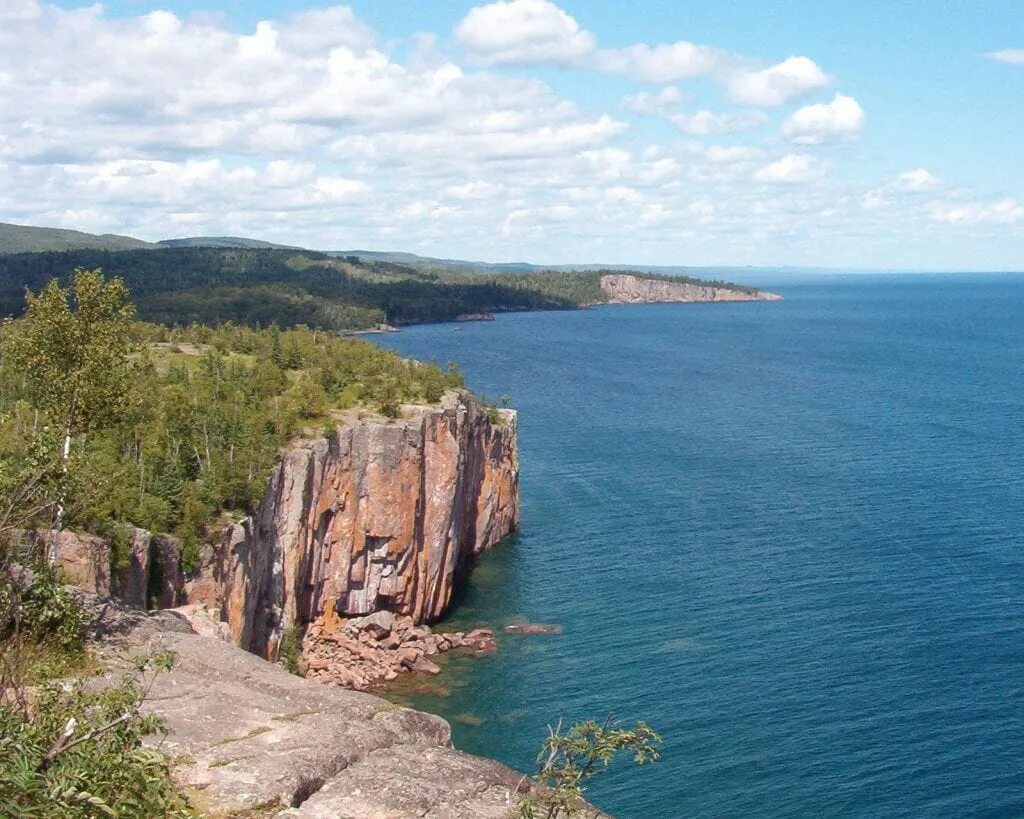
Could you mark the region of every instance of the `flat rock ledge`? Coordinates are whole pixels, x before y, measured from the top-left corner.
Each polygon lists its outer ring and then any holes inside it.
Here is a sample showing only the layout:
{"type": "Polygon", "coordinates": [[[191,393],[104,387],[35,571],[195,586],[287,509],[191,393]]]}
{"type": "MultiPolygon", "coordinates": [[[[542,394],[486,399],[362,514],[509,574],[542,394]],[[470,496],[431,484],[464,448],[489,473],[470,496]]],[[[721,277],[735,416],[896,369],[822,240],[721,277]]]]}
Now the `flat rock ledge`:
{"type": "Polygon", "coordinates": [[[115,603],[99,606],[101,626],[94,630],[118,675],[122,657],[146,651],[173,650],[178,658],[173,670],[158,677],[144,707],[165,717],[172,734],[159,742],[161,750],[172,759],[177,780],[190,791],[196,808],[213,817],[303,817],[363,819],[404,819],[410,817],[485,819],[509,816],[527,787],[522,775],[494,761],[468,755],[452,748],[450,725],[439,717],[396,706],[376,696],[308,681],[216,637],[196,634],[183,616],[170,609],[151,615],[121,610],[115,603]]]}

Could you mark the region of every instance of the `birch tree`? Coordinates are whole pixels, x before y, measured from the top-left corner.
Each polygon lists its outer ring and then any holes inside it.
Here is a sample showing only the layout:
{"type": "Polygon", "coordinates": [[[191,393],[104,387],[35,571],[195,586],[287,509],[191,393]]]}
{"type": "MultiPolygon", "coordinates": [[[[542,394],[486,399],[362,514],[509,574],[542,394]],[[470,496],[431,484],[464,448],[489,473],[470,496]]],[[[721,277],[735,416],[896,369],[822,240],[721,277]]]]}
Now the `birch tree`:
{"type": "Polygon", "coordinates": [[[54,518],[54,531],[47,557],[56,563],[58,536],[64,524],[69,459],[76,438],[119,421],[134,404],[132,384],[135,373],[131,357],[137,348],[130,335],[135,310],[123,281],[118,278],[105,280],[101,271],[77,268],[69,288],[63,289],[55,278],[39,292],[26,294],[27,308],[24,316],[13,328],[10,354],[24,376],[30,399],[60,436],[61,481],[54,518]]]}

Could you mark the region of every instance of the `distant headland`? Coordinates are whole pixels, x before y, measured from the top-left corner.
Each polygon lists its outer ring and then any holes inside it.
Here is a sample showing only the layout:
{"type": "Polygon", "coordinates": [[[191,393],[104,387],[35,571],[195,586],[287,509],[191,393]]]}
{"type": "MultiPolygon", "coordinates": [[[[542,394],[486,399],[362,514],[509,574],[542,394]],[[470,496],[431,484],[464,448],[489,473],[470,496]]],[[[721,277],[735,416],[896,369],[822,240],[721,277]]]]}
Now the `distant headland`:
{"type": "Polygon", "coordinates": [[[114,234],[95,235],[76,231],[0,223],[0,315],[18,316],[24,308],[25,287],[36,290],[56,275],[65,283],[74,268],[102,269],[107,276],[121,277],[131,291],[141,319],[167,325],[232,323],[287,328],[301,326],[343,333],[377,331],[413,324],[488,319],[503,311],[570,310],[605,304],[672,302],[770,301],[781,297],[752,287],[707,276],[673,275],[639,269],[591,266],[545,268],[527,264],[500,265],[428,258],[405,253],[310,250],[239,237],[201,237],[172,239],[154,243],[114,234]]]}

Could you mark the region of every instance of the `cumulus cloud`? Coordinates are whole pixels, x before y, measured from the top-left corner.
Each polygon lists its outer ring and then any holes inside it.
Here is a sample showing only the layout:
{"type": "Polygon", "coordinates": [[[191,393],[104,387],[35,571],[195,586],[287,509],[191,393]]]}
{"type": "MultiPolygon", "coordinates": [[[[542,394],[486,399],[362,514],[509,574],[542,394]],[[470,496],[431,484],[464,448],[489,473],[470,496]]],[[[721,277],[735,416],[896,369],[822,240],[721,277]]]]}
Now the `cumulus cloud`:
{"type": "Polygon", "coordinates": [[[955,225],[978,225],[982,224],[1001,225],[1014,225],[1024,222],[1024,205],[1011,198],[1006,198],[989,203],[979,202],[934,206],[931,213],[933,219],[938,222],[955,225]]]}
{"type": "Polygon", "coordinates": [[[215,23],[182,19],[166,11],[122,19],[106,18],[98,6],[68,11],[25,1],[15,21],[0,28],[0,75],[11,80],[0,84],[0,156],[25,161],[69,160],[108,155],[149,155],[167,159],[216,150],[239,154],[311,154],[341,159],[334,147],[358,134],[359,153],[367,160],[380,155],[384,142],[414,139],[431,144],[442,140],[479,154],[499,145],[503,155],[532,154],[545,139],[560,147],[590,146],[626,127],[606,116],[588,117],[537,80],[465,73],[452,62],[440,61],[418,66],[401,65],[373,46],[373,34],[346,8],[321,9],[258,24],[251,33],[238,35],[215,23]],[[95,53],[117,54],[117,60],[95,59],[95,53]]]}
{"type": "Polygon", "coordinates": [[[700,136],[705,135],[739,132],[759,127],[769,120],[768,116],[759,111],[748,111],[732,113],[718,113],[703,109],[690,114],[683,113],[671,115],[669,119],[682,130],[688,134],[700,136]]]}
{"type": "MultiPolygon", "coordinates": [[[[71,8],[29,0],[0,0],[0,220],[160,238],[198,233],[248,235],[318,248],[373,247],[482,258],[529,258],[549,262],[632,256],[632,260],[714,259],[747,262],[823,263],[828,257],[791,255],[793,237],[829,236],[815,247],[833,249],[832,237],[854,235],[873,219],[884,229],[914,220],[915,229],[941,237],[948,223],[1022,227],[1017,202],[977,202],[951,191],[923,168],[911,170],[878,188],[888,210],[861,208],[862,190],[845,175],[828,176],[827,146],[771,153],[775,137],[706,139],[784,120],[769,110],[831,82],[811,59],[797,56],[770,66],[711,46],[682,42],[601,50],[581,24],[549,2],[518,0],[481,6],[465,16],[459,34],[468,64],[444,52],[451,44],[429,33],[402,40],[382,40],[349,8],[341,6],[278,14],[240,31],[227,16],[108,12],[100,5],[71,8]],[[591,94],[584,107],[525,70],[503,71],[528,62],[610,72],[656,86],[628,88],[621,109],[667,118],[660,122],[617,116],[618,98],[591,94]],[[703,78],[738,105],[687,109],[686,78],[703,78]]],[[[801,139],[842,129],[839,115],[809,124],[794,114],[801,139]]]]}
{"type": "Polygon", "coordinates": [[[620,49],[601,50],[594,55],[593,64],[600,70],[610,73],[623,74],[633,79],[647,82],[668,83],[710,75],[733,63],[734,57],[718,49],[683,41],[673,43],[653,46],[641,43],[620,49]]]}
{"type": "Polygon", "coordinates": [[[779,106],[826,86],[830,83],[830,79],[813,60],[802,56],[791,56],[779,63],[760,70],[743,69],[733,72],[726,82],[727,93],[733,101],[743,104],[764,107],[779,106]]]}
{"type": "Polygon", "coordinates": [[[1003,49],[987,53],[983,56],[991,60],[1008,64],[1019,65],[1024,65],[1024,49],[1003,49]]]}
{"type": "Polygon", "coordinates": [[[945,184],[942,179],[934,175],[924,168],[921,167],[901,173],[891,182],[891,187],[902,191],[913,192],[928,192],[940,188],[945,184]]]}
{"type": "Polygon", "coordinates": [[[779,159],[761,167],[755,172],[754,177],[755,181],[770,183],[784,183],[788,184],[808,182],[818,178],[823,175],[823,170],[819,163],[812,157],[804,154],[787,154],[779,159]]]}
{"type": "Polygon", "coordinates": [[[838,138],[847,138],[857,135],[863,127],[865,116],[863,110],[857,101],[851,97],[837,93],[831,102],[805,106],[793,113],[784,123],[783,132],[786,137],[796,142],[804,144],[814,144],[838,138]]]}
{"type": "Polygon", "coordinates": [[[654,93],[645,91],[624,96],[622,100],[622,106],[633,113],[644,114],[656,114],[663,113],[677,107],[686,100],[686,96],[677,86],[666,86],[658,92],[654,93]]]}
{"type": "Polygon", "coordinates": [[[706,156],[712,163],[744,163],[759,159],[764,154],[761,149],[749,146],[733,146],[711,145],[706,152],[706,156]]]}
{"type": "Polygon", "coordinates": [[[547,0],[504,0],[474,8],[456,25],[455,34],[457,41],[483,61],[493,64],[531,64],[544,63],[567,64],[577,63],[595,49],[595,40],[592,34],[582,29],[574,18],[547,0]]]}

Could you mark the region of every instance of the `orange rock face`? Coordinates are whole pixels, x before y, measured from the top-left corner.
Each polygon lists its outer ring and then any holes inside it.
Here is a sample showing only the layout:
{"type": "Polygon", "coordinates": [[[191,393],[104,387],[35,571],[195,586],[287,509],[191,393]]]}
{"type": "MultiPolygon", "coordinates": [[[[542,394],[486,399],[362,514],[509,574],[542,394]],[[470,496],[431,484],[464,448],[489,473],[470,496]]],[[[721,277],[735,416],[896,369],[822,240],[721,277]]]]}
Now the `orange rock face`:
{"type": "Polygon", "coordinates": [[[495,545],[518,526],[517,420],[514,411],[500,410],[496,421],[471,398],[452,392],[445,395],[440,407],[410,409],[408,417],[398,421],[364,420],[338,427],[331,437],[304,442],[282,454],[257,514],[227,528],[222,541],[196,585],[189,602],[211,602],[214,596],[236,644],[272,659],[283,630],[325,617],[362,615],[382,610],[412,617],[416,623],[435,621],[447,611],[456,584],[469,569],[474,555],[495,545]]]}

